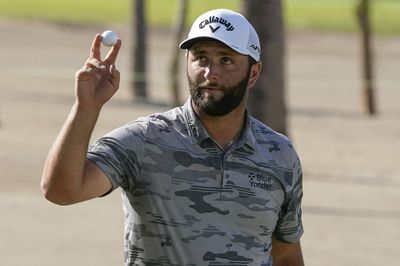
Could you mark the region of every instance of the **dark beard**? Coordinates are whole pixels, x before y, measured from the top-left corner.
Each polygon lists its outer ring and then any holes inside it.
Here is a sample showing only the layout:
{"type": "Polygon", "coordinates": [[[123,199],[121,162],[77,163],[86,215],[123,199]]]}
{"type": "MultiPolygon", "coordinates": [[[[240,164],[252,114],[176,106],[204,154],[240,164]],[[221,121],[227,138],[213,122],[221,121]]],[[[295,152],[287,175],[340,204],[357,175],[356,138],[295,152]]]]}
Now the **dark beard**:
{"type": "Polygon", "coordinates": [[[201,87],[214,86],[218,84],[208,83],[207,86],[200,84],[195,83],[188,75],[188,79],[190,90],[190,94],[194,104],[198,107],[200,111],[212,116],[222,116],[226,115],[239,106],[243,99],[247,89],[248,83],[250,76],[250,71],[251,67],[250,66],[247,75],[240,81],[237,84],[230,87],[226,87],[220,86],[224,93],[223,97],[219,100],[212,99],[205,101],[203,96],[201,92],[201,87]]]}

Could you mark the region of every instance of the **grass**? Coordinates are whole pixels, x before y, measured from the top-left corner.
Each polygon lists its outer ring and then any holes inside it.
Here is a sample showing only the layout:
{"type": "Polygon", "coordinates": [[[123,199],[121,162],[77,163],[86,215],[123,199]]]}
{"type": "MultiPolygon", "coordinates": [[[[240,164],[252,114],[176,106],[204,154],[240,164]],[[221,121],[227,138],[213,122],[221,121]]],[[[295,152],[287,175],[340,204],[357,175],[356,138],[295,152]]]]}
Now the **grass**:
{"type": "Polygon", "coordinates": [[[39,20],[74,23],[106,24],[111,23],[124,23],[129,20],[129,1],[125,0],[71,0],[65,1],[43,0],[0,0],[0,15],[2,16],[20,19],[31,20],[39,20]]]}
{"type": "MultiPolygon", "coordinates": [[[[356,7],[359,0],[304,0],[300,1],[296,0],[287,0],[286,3],[285,13],[289,27],[296,29],[312,29],[342,31],[354,31],[358,29],[358,24],[356,14],[356,7]]],[[[370,0],[370,6],[372,27],[374,31],[387,34],[400,34],[400,1],[396,0],[370,0]]]]}
{"type": "MultiPolygon", "coordinates": [[[[81,24],[121,24],[130,22],[133,11],[132,4],[135,0],[71,0],[65,1],[43,0],[0,0],[0,16],[19,19],[74,23],[81,24]]],[[[357,21],[355,15],[355,6],[358,0],[284,0],[284,14],[288,29],[307,29],[329,31],[357,31],[357,21]]],[[[371,0],[372,21],[373,29],[378,33],[400,34],[400,0],[371,0]]],[[[178,0],[146,0],[146,12],[150,25],[163,26],[169,26],[176,20],[178,0]]],[[[200,13],[210,9],[224,7],[240,11],[240,0],[203,0],[199,1],[191,0],[189,6],[188,20],[191,21],[200,13]]]]}

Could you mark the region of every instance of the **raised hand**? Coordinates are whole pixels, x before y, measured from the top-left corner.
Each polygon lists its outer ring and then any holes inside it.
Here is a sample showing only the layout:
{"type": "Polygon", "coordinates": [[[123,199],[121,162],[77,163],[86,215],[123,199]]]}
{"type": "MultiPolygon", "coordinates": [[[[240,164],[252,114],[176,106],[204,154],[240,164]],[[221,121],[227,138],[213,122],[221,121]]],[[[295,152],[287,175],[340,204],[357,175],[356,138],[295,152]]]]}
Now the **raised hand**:
{"type": "Polygon", "coordinates": [[[100,109],[115,93],[118,90],[120,81],[120,72],[116,69],[115,64],[116,59],[121,46],[121,42],[120,38],[115,45],[109,51],[104,60],[101,59],[101,55],[100,48],[102,39],[101,35],[97,34],[94,39],[91,48],[90,55],[84,66],[76,72],[75,81],[75,86],[76,102],[79,108],[88,109],[100,109]]]}

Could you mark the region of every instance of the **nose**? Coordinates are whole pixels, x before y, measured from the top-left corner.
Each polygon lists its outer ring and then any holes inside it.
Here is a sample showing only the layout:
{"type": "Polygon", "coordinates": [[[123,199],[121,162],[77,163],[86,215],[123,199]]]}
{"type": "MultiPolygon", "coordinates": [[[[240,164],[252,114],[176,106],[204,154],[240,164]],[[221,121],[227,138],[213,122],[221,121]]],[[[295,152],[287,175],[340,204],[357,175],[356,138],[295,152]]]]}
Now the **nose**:
{"type": "Polygon", "coordinates": [[[211,62],[205,67],[205,71],[204,76],[207,80],[216,80],[218,77],[220,73],[220,71],[219,66],[215,63],[211,62]]]}

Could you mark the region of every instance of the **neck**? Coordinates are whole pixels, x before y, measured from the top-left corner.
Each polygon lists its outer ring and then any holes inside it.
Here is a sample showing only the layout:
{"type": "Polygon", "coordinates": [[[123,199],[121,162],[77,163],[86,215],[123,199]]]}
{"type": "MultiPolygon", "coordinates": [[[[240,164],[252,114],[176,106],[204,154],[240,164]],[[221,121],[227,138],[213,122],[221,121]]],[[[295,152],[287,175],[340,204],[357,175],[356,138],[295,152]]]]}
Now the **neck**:
{"type": "Polygon", "coordinates": [[[223,116],[212,116],[204,113],[198,110],[197,106],[193,105],[194,111],[195,111],[203,125],[216,143],[225,149],[229,146],[236,136],[238,136],[243,128],[245,115],[245,108],[242,104],[228,114],[223,116]]]}

